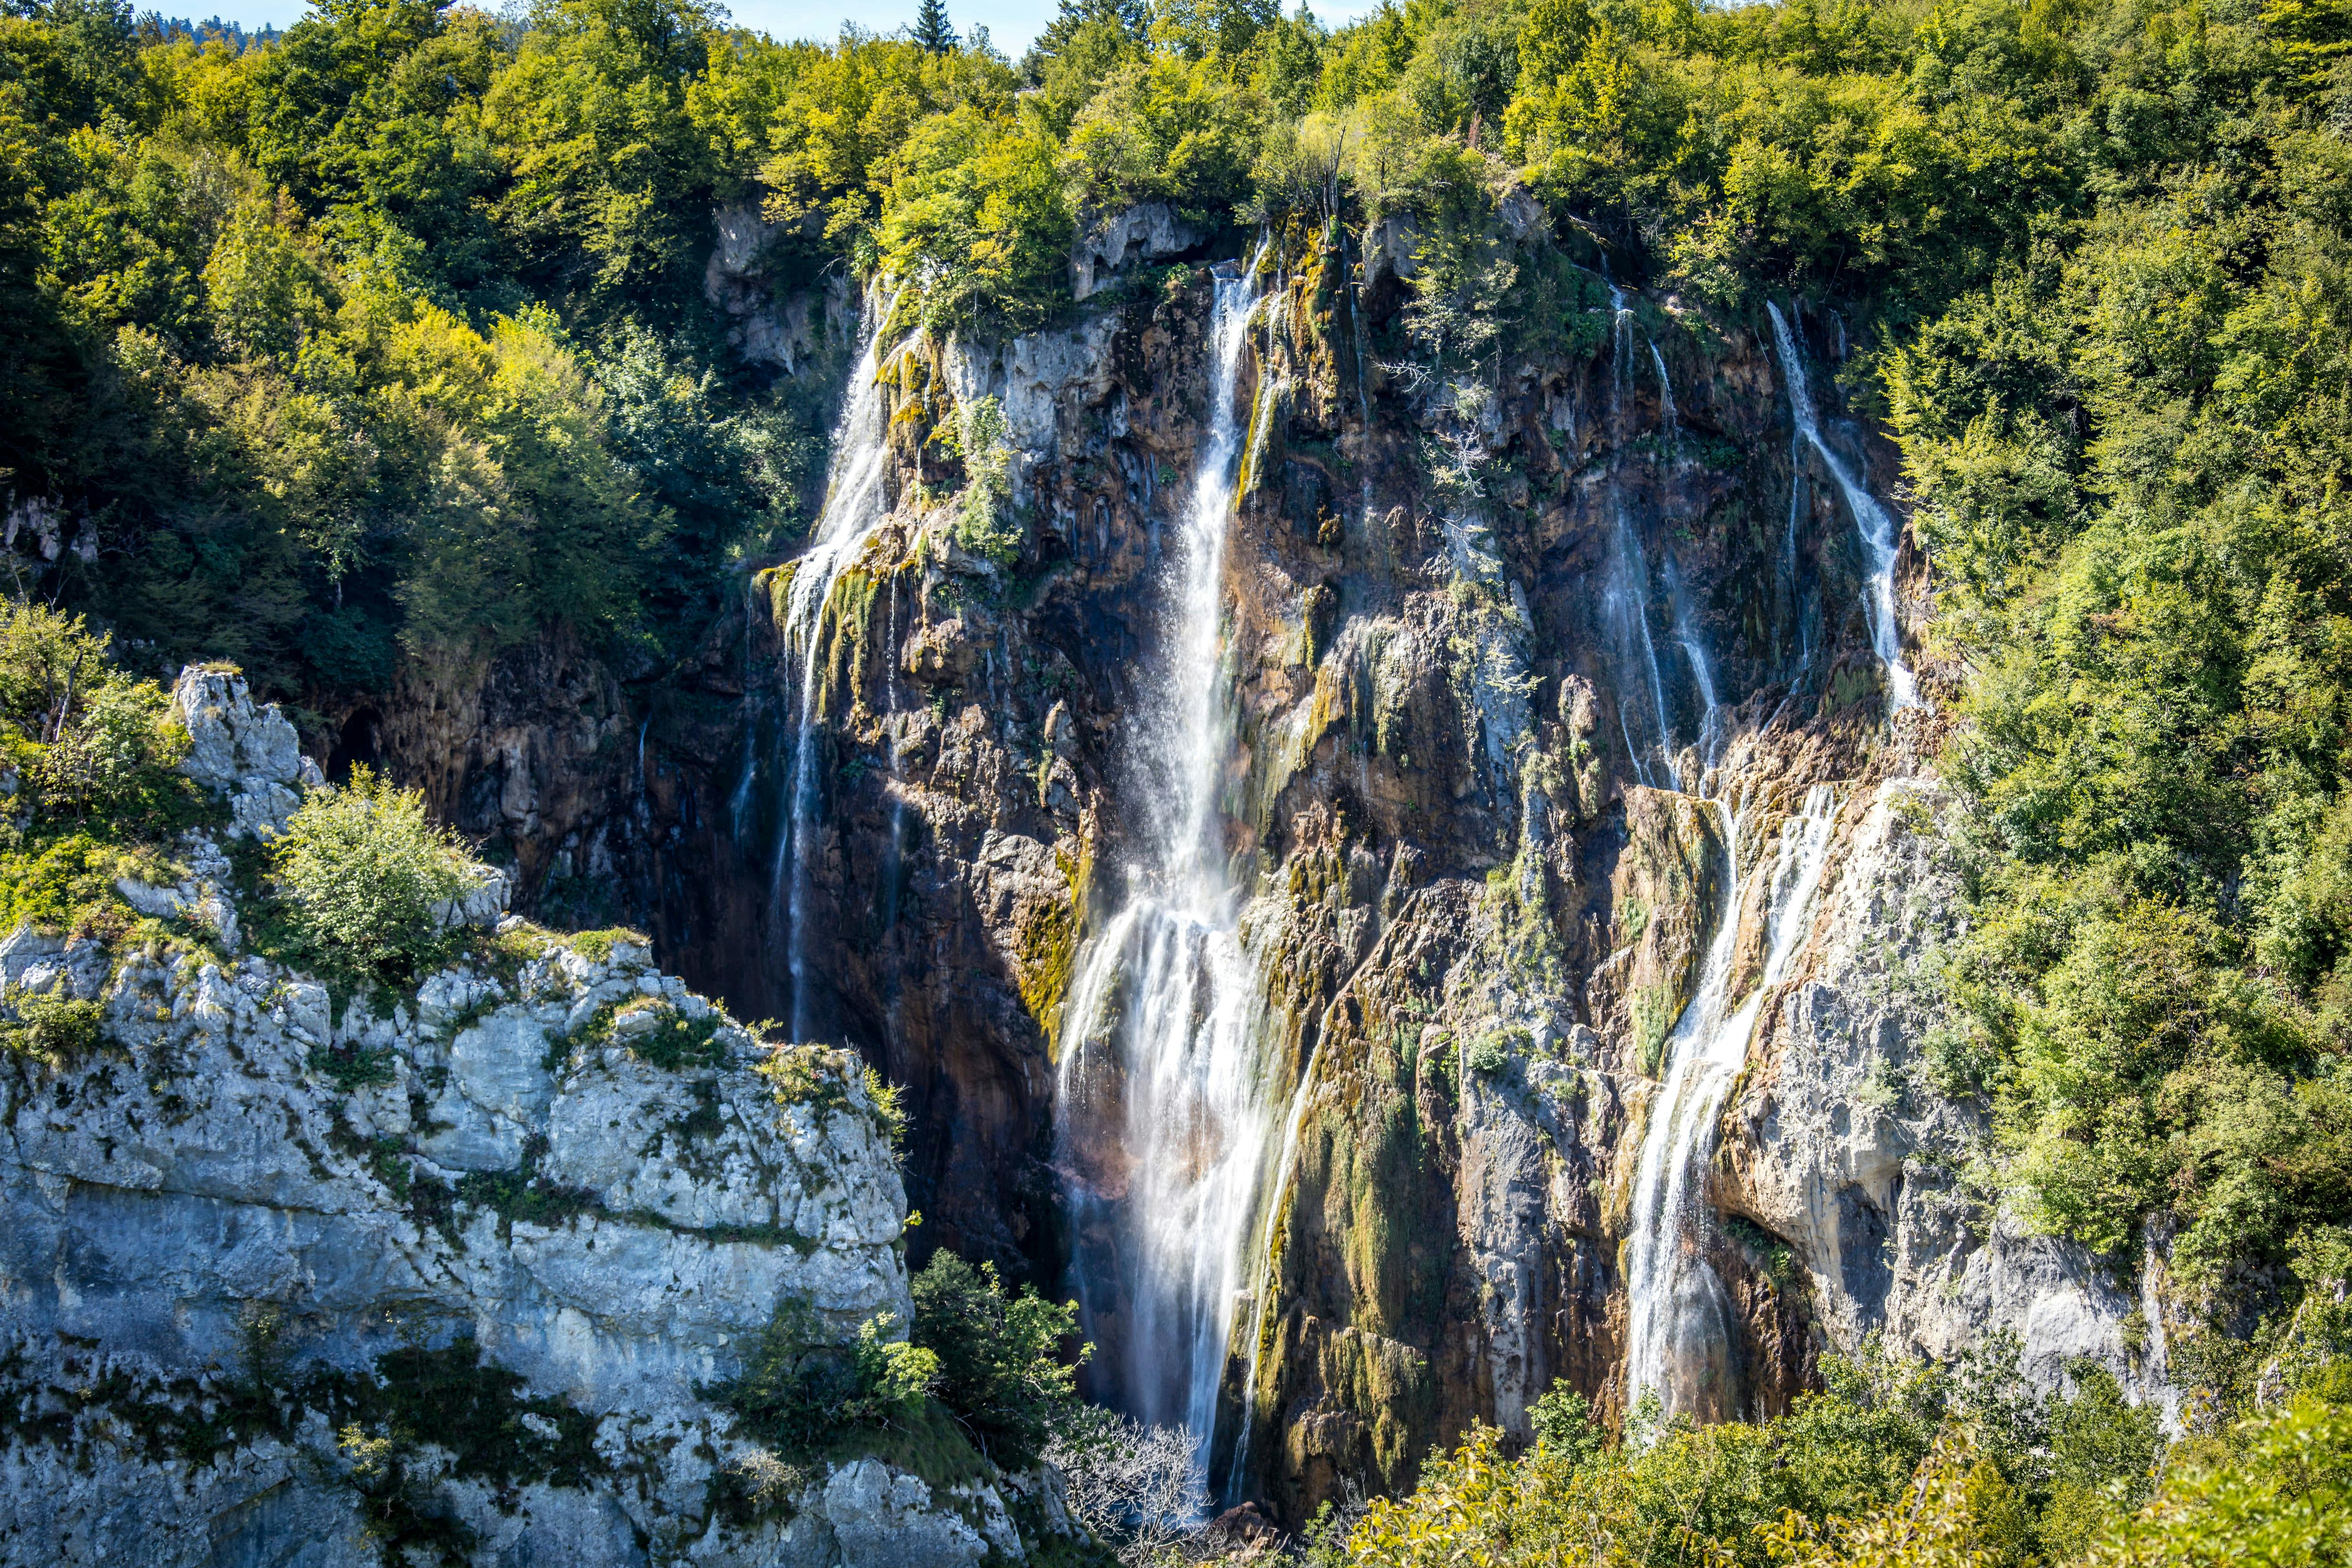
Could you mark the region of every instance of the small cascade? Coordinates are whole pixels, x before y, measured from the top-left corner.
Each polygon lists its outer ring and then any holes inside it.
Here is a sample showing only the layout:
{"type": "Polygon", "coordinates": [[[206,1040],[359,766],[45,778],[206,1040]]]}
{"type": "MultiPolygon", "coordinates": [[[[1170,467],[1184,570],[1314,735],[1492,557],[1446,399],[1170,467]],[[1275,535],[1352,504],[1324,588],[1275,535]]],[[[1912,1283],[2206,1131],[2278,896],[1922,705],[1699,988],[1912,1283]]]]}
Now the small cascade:
{"type": "Polygon", "coordinates": [[[822,826],[823,793],[819,785],[819,700],[824,675],[818,642],[826,605],[843,572],[857,559],[884,517],[888,422],[879,379],[881,335],[896,304],[893,300],[869,299],[863,349],[849,379],[848,396],[833,437],[825,500],[808,548],[794,563],[788,591],[784,633],[801,676],[786,802],[786,820],[772,876],[772,899],[781,900],[787,911],[786,953],[793,986],[792,1029],[794,1041],[805,1039],[812,1022],[805,979],[809,853],[822,826]]]}
{"type": "Polygon", "coordinates": [[[1721,707],[1706,644],[1692,616],[1671,554],[1663,564],[1675,621],[1675,637],[1691,668],[1692,678],[1704,708],[1697,744],[1697,766],[1702,789],[1706,772],[1717,762],[1725,737],[1721,707]]]}
{"type": "Polygon", "coordinates": [[[1263,988],[1241,938],[1218,818],[1220,783],[1231,743],[1221,679],[1222,577],[1239,460],[1257,422],[1238,417],[1234,404],[1258,297],[1258,258],[1215,269],[1208,433],[1171,546],[1162,648],[1138,719],[1132,777],[1146,813],[1144,847],[1127,904],[1082,952],[1069,999],[1056,1105],[1056,1149],[1077,1234],[1072,1271],[1088,1336],[1109,1344],[1117,1402],[1146,1424],[1187,1426],[1205,1464],[1271,1131],[1262,1026],[1263,988]]]}
{"type": "MultiPolygon", "coordinates": [[[[1622,489],[1612,486],[1611,559],[1602,591],[1602,610],[1615,646],[1620,675],[1617,713],[1629,760],[1640,783],[1655,788],[1662,771],[1666,788],[1681,788],[1673,754],[1673,730],[1661,667],[1648,622],[1649,573],[1644,552],[1629,516],[1622,489]],[[1625,693],[1638,683],[1650,699],[1650,710],[1640,735],[1625,693]]],[[[1608,287],[1614,314],[1611,413],[1612,435],[1622,444],[1625,437],[1632,360],[1633,314],[1622,289],[1612,282],[1608,287]]],[[[1670,423],[1672,406],[1660,360],[1661,392],[1670,423]]]]}
{"type": "Polygon", "coordinates": [[[1670,379],[1663,356],[1654,340],[1645,340],[1659,384],[1662,422],[1670,446],[1677,442],[1679,430],[1677,412],[1672,392],[1670,379]]]}
{"type": "Polygon", "coordinates": [[[1799,670],[1810,669],[1812,658],[1811,628],[1804,613],[1798,549],[1798,528],[1801,514],[1805,482],[1803,469],[1804,438],[1801,431],[1792,437],[1790,457],[1791,475],[1790,502],[1782,553],[1782,566],[1799,643],[1799,670]]]}
{"type": "Polygon", "coordinates": [[[1730,993],[1746,885],[1741,873],[1744,803],[1714,801],[1724,833],[1727,869],[1722,905],[1705,956],[1698,987],[1666,1044],[1666,1076],[1649,1106],[1640,1153],[1629,1242],[1626,1395],[1629,1406],[1645,1392],[1654,1392],[1666,1413],[1721,1417],[1739,1414],[1727,1361],[1733,1317],[1727,1292],[1704,1255],[1710,1222],[1698,1198],[1712,1158],[1720,1108],[1743,1065],[1762,1006],[1781,982],[1801,938],[1826,860],[1838,805],[1827,784],[1808,791],[1801,809],[1783,822],[1766,890],[1766,962],[1754,987],[1734,1006],[1730,993]]]}
{"type": "MultiPolygon", "coordinates": [[[[1885,669],[1892,708],[1900,710],[1919,703],[1915,676],[1902,661],[1893,583],[1900,537],[1892,519],[1822,439],[1804,372],[1790,330],[1777,305],[1768,301],[1777,351],[1788,386],[1797,434],[1817,454],[1840,489],[1855,521],[1868,557],[1869,588],[1865,607],[1874,648],[1885,669]]],[[[1795,497],[1793,492],[1790,550],[1793,557],[1795,497]]]]}

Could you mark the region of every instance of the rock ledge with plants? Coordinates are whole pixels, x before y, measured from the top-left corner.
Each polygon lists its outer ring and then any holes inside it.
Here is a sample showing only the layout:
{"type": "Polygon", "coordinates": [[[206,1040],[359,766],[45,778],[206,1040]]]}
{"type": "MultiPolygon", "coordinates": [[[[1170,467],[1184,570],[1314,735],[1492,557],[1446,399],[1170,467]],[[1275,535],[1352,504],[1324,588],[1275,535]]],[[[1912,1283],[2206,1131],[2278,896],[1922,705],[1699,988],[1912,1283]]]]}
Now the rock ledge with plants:
{"type": "MultiPolygon", "coordinates": [[[[767,1046],[656,967],[635,932],[550,933],[505,913],[505,880],[429,825],[420,802],[366,776],[328,786],[274,706],[256,707],[233,671],[190,668],[171,695],[107,674],[104,646],[69,621],[16,612],[15,695],[40,694],[42,664],[80,665],[79,693],[52,682],[33,724],[16,724],[10,931],[0,943],[0,1420],[13,1437],[0,1480],[0,1561],[278,1562],[299,1541],[310,1563],[488,1561],[948,1563],[1025,1555],[992,1466],[924,1463],[956,1445],[777,1455],[729,1401],[741,1369],[788,1321],[803,1356],[856,1358],[857,1341],[903,1342],[912,1318],[893,1100],[845,1052],[767,1046]],[[102,750],[111,724],[115,790],[168,803],[83,826],[62,752],[102,750]]],[[[1047,1490],[1032,1484],[1025,1517],[1059,1519],[1047,1490]]]]}

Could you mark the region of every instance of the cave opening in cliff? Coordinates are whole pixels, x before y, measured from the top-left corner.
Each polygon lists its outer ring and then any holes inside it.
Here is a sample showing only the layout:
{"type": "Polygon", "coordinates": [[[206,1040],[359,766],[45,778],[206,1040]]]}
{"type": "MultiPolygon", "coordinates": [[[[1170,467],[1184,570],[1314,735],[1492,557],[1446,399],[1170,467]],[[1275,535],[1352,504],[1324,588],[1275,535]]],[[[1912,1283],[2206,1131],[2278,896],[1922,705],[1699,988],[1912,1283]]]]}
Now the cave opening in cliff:
{"type": "Polygon", "coordinates": [[[354,711],[342,724],[331,754],[326,775],[331,783],[341,784],[348,783],[354,767],[378,768],[381,757],[382,719],[374,709],[364,707],[354,711]]]}

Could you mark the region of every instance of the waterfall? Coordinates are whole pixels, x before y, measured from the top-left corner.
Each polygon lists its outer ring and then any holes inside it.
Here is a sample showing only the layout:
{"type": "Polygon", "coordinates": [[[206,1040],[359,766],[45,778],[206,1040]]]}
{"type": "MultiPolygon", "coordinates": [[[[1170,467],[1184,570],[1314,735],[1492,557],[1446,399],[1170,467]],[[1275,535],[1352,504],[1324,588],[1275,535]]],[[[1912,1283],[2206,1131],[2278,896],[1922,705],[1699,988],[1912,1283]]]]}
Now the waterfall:
{"type": "MultiPolygon", "coordinates": [[[[1633,682],[1620,679],[1617,713],[1629,760],[1641,784],[1655,786],[1653,753],[1664,770],[1668,787],[1681,788],[1673,756],[1672,727],[1659,658],[1648,623],[1649,574],[1645,555],[1627,512],[1622,488],[1612,485],[1611,560],[1602,592],[1602,611],[1614,641],[1621,677],[1633,675],[1650,698],[1650,733],[1637,741],[1623,694],[1633,682]]],[[[1633,316],[1622,289],[1611,282],[1609,291],[1614,314],[1612,397],[1612,436],[1623,441],[1633,316]]],[[[1657,361],[1663,398],[1671,420],[1671,393],[1667,392],[1662,359],[1657,361]]]]}
{"type": "Polygon", "coordinates": [[[885,516],[887,419],[879,381],[881,335],[896,301],[869,297],[863,349],[850,376],[847,398],[833,436],[825,499],[808,548],[794,563],[788,590],[784,633],[801,676],[783,829],[772,875],[772,899],[782,896],[789,923],[786,949],[793,992],[791,1029],[794,1041],[805,1039],[812,1023],[805,980],[810,850],[822,826],[823,794],[818,776],[818,705],[824,672],[818,642],[826,605],[844,570],[856,560],[885,516]]]}
{"type": "Polygon", "coordinates": [[[1057,1155],[1078,1234],[1072,1271],[1089,1336],[1110,1345],[1118,1401],[1146,1424],[1187,1426],[1205,1464],[1271,1123],[1261,1050],[1264,994],[1241,937],[1218,817],[1220,785],[1231,744],[1219,674],[1223,570],[1240,449],[1257,421],[1238,419],[1234,404],[1255,308],[1260,249],[1246,267],[1215,268],[1208,432],[1171,542],[1161,655],[1145,684],[1131,764],[1146,831],[1128,903],[1082,952],[1068,1005],[1056,1107],[1057,1155]]]}
{"type": "Polygon", "coordinates": [[[1654,341],[1648,341],[1650,355],[1659,382],[1662,422],[1671,445],[1678,436],[1678,416],[1664,361],[1654,341]]]}
{"type": "Polygon", "coordinates": [[[1788,385],[1796,430],[1826,466],[1853,516],[1868,556],[1870,583],[1864,607],[1874,647],[1886,672],[1892,707],[1898,710],[1919,704],[1915,676],[1901,660],[1899,624],[1895,614],[1893,582],[1899,540],[1895,522],[1843,461],[1822,440],[1802,364],[1788,324],[1776,304],[1767,301],[1778,353],[1788,385]]]}
{"type": "Polygon", "coordinates": [[[1822,873],[1837,808],[1828,785],[1813,785],[1799,812],[1783,822],[1766,890],[1766,960],[1763,972],[1744,999],[1732,1006],[1730,989],[1746,887],[1741,873],[1742,803],[1712,801],[1724,830],[1727,874],[1722,904],[1703,963],[1699,985],[1667,1042],[1666,1077],[1649,1106],[1640,1152],[1629,1245],[1626,1394],[1629,1406],[1645,1390],[1655,1391],[1667,1413],[1736,1415],[1727,1363],[1732,1319],[1727,1293],[1703,1255],[1707,1220],[1695,1199],[1704,1184],[1722,1104],[1744,1062],[1763,1003],[1781,983],[1805,928],[1805,918],[1822,873]]]}

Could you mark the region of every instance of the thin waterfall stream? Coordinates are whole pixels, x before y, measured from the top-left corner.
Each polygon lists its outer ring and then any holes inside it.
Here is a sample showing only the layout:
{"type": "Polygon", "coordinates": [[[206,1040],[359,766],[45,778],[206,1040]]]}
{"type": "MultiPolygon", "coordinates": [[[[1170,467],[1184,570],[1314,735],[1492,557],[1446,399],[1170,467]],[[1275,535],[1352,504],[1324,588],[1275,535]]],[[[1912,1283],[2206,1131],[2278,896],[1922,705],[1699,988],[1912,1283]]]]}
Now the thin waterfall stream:
{"type": "Polygon", "coordinates": [[[1740,834],[1753,809],[1748,802],[1708,798],[1723,830],[1727,876],[1696,990],[1665,1044],[1665,1077],[1648,1110],[1637,1170],[1629,1245],[1626,1393],[1629,1408],[1645,1392],[1655,1392],[1666,1415],[1737,1415],[1727,1363],[1732,1321],[1728,1294],[1703,1254],[1709,1229],[1700,1197],[1715,1147],[1717,1123],[1724,1100],[1743,1065],[1763,1004],[1786,976],[1825,863],[1836,812],[1836,797],[1826,784],[1811,787],[1801,810],[1786,818],[1767,877],[1767,954],[1761,975],[1735,1006],[1731,995],[1745,886],[1740,834]]]}
{"type": "Polygon", "coordinates": [[[1245,265],[1215,268],[1207,433],[1171,544],[1160,648],[1146,680],[1131,764],[1144,807],[1143,839],[1126,905],[1083,950],[1069,997],[1055,1111],[1057,1154],[1080,1242],[1073,1250],[1073,1277],[1088,1336],[1112,1343],[1116,1400],[1146,1424],[1184,1426],[1205,1466],[1273,1119],[1263,1057],[1263,987],[1243,940],[1219,823],[1221,784],[1231,744],[1221,673],[1222,581],[1238,462],[1257,420],[1244,424],[1234,407],[1258,300],[1260,253],[1245,265]]]}
{"type": "MultiPolygon", "coordinates": [[[[1814,786],[1783,824],[1766,877],[1766,953],[1762,973],[1742,997],[1735,998],[1741,912],[1748,890],[1741,837],[1760,808],[1755,802],[1724,798],[1718,766],[1729,737],[1711,658],[1670,552],[1662,564],[1675,644],[1685,658],[1701,708],[1694,745],[1681,752],[1648,617],[1649,566],[1621,495],[1612,499],[1612,552],[1602,595],[1620,669],[1619,719],[1637,780],[1696,795],[1718,821],[1727,870],[1695,992],[1664,1045],[1662,1083],[1650,1103],[1638,1162],[1628,1252],[1627,1404],[1654,1390],[1668,1414],[1738,1415],[1727,1365],[1732,1323],[1727,1293],[1703,1255],[1710,1228],[1700,1203],[1722,1103],[1741,1067],[1766,998],[1785,978],[1826,859],[1837,803],[1827,786],[1814,786]],[[1648,744],[1637,743],[1627,696],[1648,696],[1648,744]]],[[[1619,441],[1625,440],[1633,316],[1622,289],[1611,285],[1615,331],[1612,417],[1619,441]]],[[[1647,350],[1659,382],[1660,416],[1671,452],[1676,418],[1664,358],[1653,341],[1647,350]]]]}
{"type": "MultiPolygon", "coordinates": [[[[1895,605],[1893,581],[1900,537],[1893,520],[1836,453],[1822,439],[1803,365],[1790,328],[1777,304],[1768,301],[1777,353],[1786,379],[1796,431],[1827,468],[1854,519],[1868,558],[1869,578],[1865,612],[1874,648],[1886,673],[1891,707],[1897,710],[1919,705],[1916,680],[1901,658],[1899,624],[1895,605]]],[[[1791,539],[1792,545],[1795,500],[1792,490],[1791,539]]]]}

